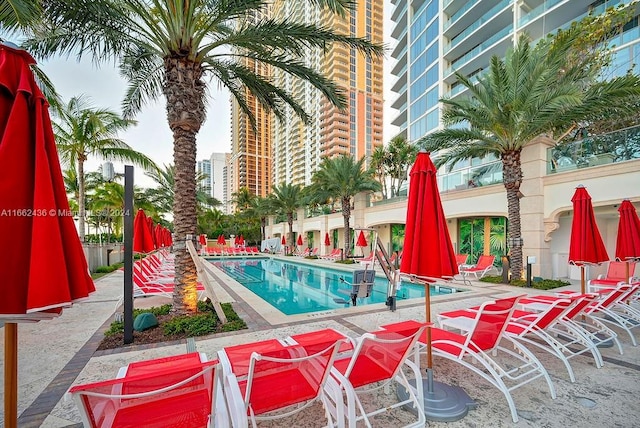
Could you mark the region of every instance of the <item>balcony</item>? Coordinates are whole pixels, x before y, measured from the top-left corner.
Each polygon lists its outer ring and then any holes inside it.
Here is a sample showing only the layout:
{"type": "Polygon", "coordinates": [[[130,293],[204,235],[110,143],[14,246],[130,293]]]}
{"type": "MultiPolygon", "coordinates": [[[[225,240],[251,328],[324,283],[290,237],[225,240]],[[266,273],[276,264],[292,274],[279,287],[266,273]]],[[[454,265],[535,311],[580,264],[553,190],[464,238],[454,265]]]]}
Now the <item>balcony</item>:
{"type": "Polygon", "coordinates": [[[590,136],[579,141],[547,149],[547,174],[559,173],[584,168],[636,159],[640,159],[640,125],[596,136],[590,136]]]}
{"type": "Polygon", "coordinates": [[[438,175],[438,185],[441,192],[461,190],[496,184],[501,184],[503,179],[502,174],[502,162],[498,160],[486,163],[459,168],[450,172],[438,175]]]}

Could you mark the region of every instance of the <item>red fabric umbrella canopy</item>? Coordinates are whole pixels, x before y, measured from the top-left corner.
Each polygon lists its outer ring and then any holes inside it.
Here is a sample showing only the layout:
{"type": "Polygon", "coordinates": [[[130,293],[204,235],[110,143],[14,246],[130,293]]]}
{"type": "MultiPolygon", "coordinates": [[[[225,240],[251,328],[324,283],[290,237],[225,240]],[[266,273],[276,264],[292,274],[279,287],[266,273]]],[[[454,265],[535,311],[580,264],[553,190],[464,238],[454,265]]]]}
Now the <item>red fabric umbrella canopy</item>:
{"type": "Polygon", "coordinates": [[[221,245],[226,245],[226,241],[224,235],[220,234],[217,239],[217,243],[221,245]]]}
{"type": "MultiPolygon", "coordinates": [[[[406,274],[413,275],[423,279],[448,278],[452,277],[458,273],[456,260],[439,194],[436,177],[436,169],[427,152],[420,150],[410,172],[409,188],[403,254],[400,267],[400,271],[406,274]]],[[[430,285],[425,282],[425,299],[426,321],[431,322],[430,303],[430,285]]],[[[431,329],[427,329],[427,366],[430,370],[432,366],[432,356],[430,342],[431,329]]]]}
{"type": "Polygon", "coordinates": [[[140,253],[149,253],[154,250],[154,246],[151,233],[148,224],[147,217],[143,209],[139,209],[136,214],[134,221],[133,244],[133,251],[140,253]]]}
{"type": "Polygon", "coordinates": [[[281,243],[282,245],[286,245],[286,240],[284,235],[282,235],[281,243]]]}
{"type": "Polygon", "coordinates": [[[302,235],[298,235],[297,241],[297,245],[300,246],[304,245],[303,244],[303,240],[302,235]]]}
{"type": "Polygon", "coordinates": [[[73,302],[86,297],[95,289],[67,199],[46,100],[35,82],[30,66],[36,61],[24,51],[0,45],[0,155],[0,169],[2,176],[0,180],[0,253],[5,267],[2,277],[2,297],[0,301],[0,320],[5,321],[4,332],[5,349],[4,362],[4,425],[10,427],[17,427],[17,400],[18,322],[44,320],[58,315],[73,302]]]}
{"type": "Polygon", "coordinates": [[[154,223],[152,218],[151,217],[147,217],[147,223],[151,237],[154,248],[155,249],[157,249],[159,246],[155,239],[154,228],[154,223]]]}
{"type": "Polygon", "coordinates": [[[235,246],[239,245],[239,235],[236,235],[234,238],[234,244],[235,246]]]}
{"type": "Polygon", "coordinates": [[[86,297],[95,290],[68,202],[57,153],[46,100],[35,82],[29,65],[36,63],[27,52],[0,45],[0,114],[0,169],[3,177],[0,181],[0,245],[4,266],[2,296],[0,300],[0,320],[4,314],[24,314],[68,306],[74,301],[86,297]]]}
{"type": "Polygon", "coordinates": [[[615,255],[617,260],[621,261],[625,261],[633,259],[640,259],[640,219],[634,206],[629,200],[623,200],[618,210],[620,215],[618,229],[616,244],[616,251],[615,255]]]}
{"type": "Polygon", "coordinates": [[[573,204],[574,213],[571,232],[569,254],[569,263],[580,266],[586,263],[591,264],[597,264],[610,260],[599,231],[595,218],[590,196],[584,186],[578,186],[571,200],[573,204]]]}
{"type": "Polygon", "coordinates": [[[403,253],[400,268],[401,272],[422,277],[435,278],[447,278],[456,275],[458,271],[455,255],[449,234],[446,220],[442,206],[436,180],[436,169],[427,152],[419,152],[410,173],[410,179],[403,253]]]}
{"type": "Polygon", "coordinates": [[[324,242],[325,246],[330,246],[331,244],[330,240],[329,233],[327,233],[325,234],[325,238],[324,242]]]}
{"type": "Polygon", "coordinates": [[[153,233],[155,241],[158,247],[161,247],[165,246],[164,239],[164,232],[163,228],[160,224],[156,224],[154,228],[154,233],[153,233]]]}
{"type": "Polygon", "coordinates": [[[361,230],[356,243],[356,246],[360,247],[364,247],[368,246],[368,244],[365,236],[363,230],[362,232],[361,230]]]}
{"type": "Polygon", "coordinates": [[[207,236],[206,234],[203,234],[199,235],[199,242],[201,245],[206,246],[207,244],[207,236]]]}
{"type": "Polygon", "coordinates": [[[242,246],[245,245],[245,241],[243,235],[241,235],[239,236],[238,245],[242,246]]]}
{"type": "Polygon", "coordinates": [[[610,260],[601,237],[595,218],[590,196],[585,187],[581,185],[577,187],[572,200],[574,213],[571,232],[569,254],[569,263],[574,265],[581,266],[581,292],[585,294],[584,264],[598,264],[610,260]]]}

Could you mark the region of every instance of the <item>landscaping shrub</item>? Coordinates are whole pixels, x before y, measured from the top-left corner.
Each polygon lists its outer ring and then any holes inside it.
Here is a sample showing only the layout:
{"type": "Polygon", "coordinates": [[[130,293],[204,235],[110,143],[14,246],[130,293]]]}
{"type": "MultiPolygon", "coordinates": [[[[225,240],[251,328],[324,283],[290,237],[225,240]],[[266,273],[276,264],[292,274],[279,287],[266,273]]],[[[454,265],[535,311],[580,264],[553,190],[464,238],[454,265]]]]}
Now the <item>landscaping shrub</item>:
{"type": "MultiPolygon", "coordinates": [[[[532,288],[537,289],[544,290],[548,290],[570,285],[571,283],[566,281],[549,279],[545,279],[538,277],[534,277],[532,281],[532,288]]],[[[482,278],[481,277],[480,281],[490,283],[494,283],[498,284],[502,283],[502,276],[486,276],[482,278]]],[[[526,280],[518,279],[512,279],[509,285],[521,287],[526,287],[527,285],[526,280]]]]}

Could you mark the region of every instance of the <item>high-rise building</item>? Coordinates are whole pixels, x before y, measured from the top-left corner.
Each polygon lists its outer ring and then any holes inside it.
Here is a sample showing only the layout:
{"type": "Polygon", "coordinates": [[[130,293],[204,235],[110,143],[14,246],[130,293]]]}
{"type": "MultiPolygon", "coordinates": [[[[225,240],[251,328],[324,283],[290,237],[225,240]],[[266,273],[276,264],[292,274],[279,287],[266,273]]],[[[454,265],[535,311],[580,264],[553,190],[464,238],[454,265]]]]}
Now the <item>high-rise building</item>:
{"type": "Polygon", "coordinates": [[[225,198],[225,179],[224,179],[226,164],[226,153],[213,153],[210,158],[211,172],[211,196],[220,201],[223,205],[220,210],[224,212],[224,207],[227,202],[225,198]]]}
{"type": "Polygon", "coordinates": [[[197,162],[197,166],[196,173],[202,176],[202,180],[198,181],[197,185],[199,190],[205,193],[210,196],[212,188],[212,176],[211,163],[209,159],[205,159],[197,162]]]}
{"type": "MultiPolygon", "coordinates": [[[[254,96],[246,90],[245,96],[247,105],[255,117],[255,128],[251,123],[249,115],[241,109],[234,97],[231,101],[231,139],[232,137],[230,172],[229,176],[232,192],[236,192],[241,188],[247,188],[252,194],[263,197],[267,195],[271,188],[272,153],[271,148],[271,120],[270,115],[260,104],[254,96]]],[[[256,75],[265,76],[270,76],[271,71],[269,67],[264,64],[258,63],[250,59],[245,59],[243,65],[252,70],[256,75]]],[[[254,19],[258,21],[269,14],[269,9],[255,13],[254,19]]]]}
{"type": "MultiPolygon", "coordinates": [[[[309,84],[275,70],[274,78],[277,85],[292,93],[311,116],[311,123],[305,125],[291,110],[284,121],[273,120],[273,147],[274,153],[273,176],[275,184],[288,183],[307,185],[323,157],[331,157],[341,154],[351,155],[358,159],[370,155],[375,147],[383,145],[383,59],[367,58],[353,50],[343,46],[333,45],[326,51],[310,51],[301,59],[307,66],[320,70],[342,88],[347,98],[347,107],[343,112],[337,109],[309,84]]],[[[343,18],[310,6],[305,2],[275,1],[273,12],[275,17],[288,17],[303,23],[318,23],[348,36],[365,38],[382,45],[383,33],[383,0],[358,0],[355,10],[343,18]]]]}
{"type": "MultiPolygon", "coordinates": [[[[629,2],[618,0],[444,0],[390,0],[394,6],[391,17],[394,24],[391,34],[396,43],[391,56],[398,61],[391,70],[396,79],[391,89],[398,95],[392,102],[392,108],[398,112],[391,123],[399,127],[399,133],[412,142],[440,127],[440,108],[438,98],[464,96],[464,87],[458,83],[454,72],[458,72],[473,80],[485,73],[493,55],[504,56],[508,48],[512,47],[520,34],[527,33],[534,41],[585,17],[589,12],[602,13],[606,8],[629,2]]],[[[618,48],[613,61],[612,73],[625,73],[634,60],[639,48],[638,20],[637,16],[625,29],[619,39],[611,42],[618,48]]]]}

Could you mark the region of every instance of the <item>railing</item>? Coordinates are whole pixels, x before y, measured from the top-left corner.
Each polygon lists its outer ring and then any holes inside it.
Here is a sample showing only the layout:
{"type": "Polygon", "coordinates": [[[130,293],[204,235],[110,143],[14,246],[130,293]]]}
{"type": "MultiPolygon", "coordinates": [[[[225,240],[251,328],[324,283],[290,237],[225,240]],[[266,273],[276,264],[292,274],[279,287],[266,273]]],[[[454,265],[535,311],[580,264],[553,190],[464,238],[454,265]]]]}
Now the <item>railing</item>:
{"type": "Polygon", "coordinates": [[[459,34],[452,38],[449,43],[444,46],[445,54],[454,47],[461,41],[475,31],[481,26],[485,23],[492,19],[501,11],[508,5],[511,3],[511,0],[503,0],[488,11],[482,16],[463,31],[459,34]]]}
{"type": "Polygon", "coordinates": [[[458,168],[453,171],[443,174],[438,174],[438,185],[441,192],[456,190],[460,190],[502,183],[502,162],[498,160],[478,165],[458,168]]]}
{"type": "Polygon", "coordinates": [[[461,57],[453,61],[450,66],[445,70],[444,75],[447,76],[453,73],[460,66],[474,58],[500,40],[513,32],[513,25],[508,25],[501,30],[496,33],[485,41],[472,49],[461,57]]]}
{"type": "Polygon", "coordinates": [[[547,174],[563,172],[580,168],[589,167],[635,159],[640,159],[640,125],[608,133],[587,137],[579,141],[558,145],[547,150],[547,174]]]}

